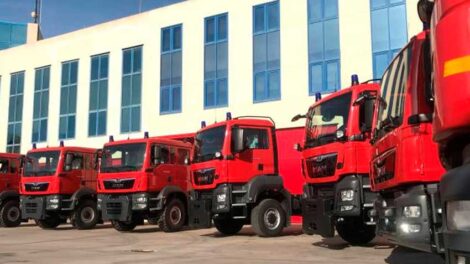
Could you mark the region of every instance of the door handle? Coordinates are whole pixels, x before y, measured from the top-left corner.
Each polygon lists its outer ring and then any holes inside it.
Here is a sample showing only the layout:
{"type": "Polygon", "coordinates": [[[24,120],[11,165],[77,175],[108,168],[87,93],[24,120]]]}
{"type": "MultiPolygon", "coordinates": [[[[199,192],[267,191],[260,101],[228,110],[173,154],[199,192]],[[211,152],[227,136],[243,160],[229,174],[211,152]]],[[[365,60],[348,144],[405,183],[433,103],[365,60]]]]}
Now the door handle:
{"type": "Polygon", "coordinates": [[[258,164],[258,169],[259,171],[263,171],[264,169],[264,164],[258,164]]]}
{"type": "Polygon", "coordinates": [[[171,183],[169,182],[172,182],[172,176],[168,176],[167,181],[167,182],[171,183]]]}

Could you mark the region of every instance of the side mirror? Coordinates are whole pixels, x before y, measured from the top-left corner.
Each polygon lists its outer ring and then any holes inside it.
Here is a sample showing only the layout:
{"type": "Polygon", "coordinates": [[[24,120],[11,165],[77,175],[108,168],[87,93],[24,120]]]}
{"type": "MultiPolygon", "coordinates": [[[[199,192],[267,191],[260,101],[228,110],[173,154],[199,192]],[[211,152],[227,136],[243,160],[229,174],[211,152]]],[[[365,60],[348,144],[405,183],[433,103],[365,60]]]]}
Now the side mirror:
{"type": "Polygon", "coordinates": [[[237,127],[232,129],[232,133],[233,145],[232,153],[239,153],[243,151],[244,150],[243,139],[244,130],[240,128],[237,127]]]}
{"type": "Polygon", "coordinates": [[[299,143],[295,143],[297,144],[294,144],[293,148],[295,148],[293,149],[299,152],[302,151],[302,147],[299,143]]]}
{"type": "Polygon", "coordinates": [[[74,158],[74,154],[70,153],[67,153],[65,157],[64,167],[64,171],[71,171],[72,169],[72,163],[74,158]]]}
{"type": "Polygon", "coordinates": [[[292,122],[298,121],[299,119],[306,118],[306,115],[297,114],[297,115],[292,118],[291,121],[292,122]]]}

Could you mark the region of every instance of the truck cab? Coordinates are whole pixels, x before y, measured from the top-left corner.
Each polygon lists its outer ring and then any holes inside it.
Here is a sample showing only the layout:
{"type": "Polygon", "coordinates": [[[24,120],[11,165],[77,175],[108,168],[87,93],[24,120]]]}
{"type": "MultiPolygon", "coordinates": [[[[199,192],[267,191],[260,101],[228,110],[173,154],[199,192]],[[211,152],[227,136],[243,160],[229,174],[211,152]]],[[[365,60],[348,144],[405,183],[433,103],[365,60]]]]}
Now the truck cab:
{"type": "Polygon", "coordinates": [[[23,164],[23,156],[19,154],[0,153],[0,227],[15,227],[21,225],[21,213],[19,207],[19,184],[22,166],[23,164]]]}
{"type": "Polygon", "coordinates": [[[91,229],[101,220],[96,207],[96,183],[98,159],[98,149],[65,146],[62,142],[60,147],[34,148],[28,152],[25,158],[24,167],[20,185],[20,206],[23,220],[32,219],[42,228],[49,229],[54,228],[70,219],[72,225],[79,229],[91,229]]]}
{"type": "Polygon", "coordinates": [[[192,144],[185,141],[170,139],[163,137],[154,137],[150,138],[146,136],[145,138],[116,141],[111,141],[105,144],[102,153],[101,166],[98,178],[98,206],[104,220],[111,220],[113,227],[119,231],[132,231],[138,224],[143,224],[145,219],[150,223],[159,225],[162,231],[169,232],[179,231],[187,222],[187,194],[191,185],[189,181],[189,166],[185,165],[189,157],[192,144]]]}
{"type": "Polygon", "coordinates": [[[409,43],[399,52],[386,70],[382,78],[380,93],[377,102],[372,142],[371,183],[373,191],[378,193],[373,209],[369,214],[376,224],[377,235],[388,239],[394,243],[403,246],[429,252],[443,253],[442,237],[441,233],[442,225],[442,220],[439,190],[439,183],[444,170],[439,161],[437,146],[432,140],[432,119],[433,107],[431,83],[431,73],[424,69],[430,68],[430,60],[428,54],[430,46],[428,31],[424,31],[411,39],[409,43]]]}
{"type": "MultiPolygon", "coordinates": [[[[279,173],[279,162],[284,162],[279,157],[278,153],[277,140],[283,140],[283,137],[277,137],[274,123],[270,118],[254,117],[241,117],[232,119],[228,113],[226,121],[216,123],[206,127],[205,125],[197,132],[191,162],[191,174],[192,190],[190,196],[190,225],[194,227],[210,227],[212,219],[217,230],[226,235],[232,235],[238,233],[245,224],[251,224],[258,235],[267,237],[279,235],[285,226],[289,224],[293,209],[291,202],[293,197],[284,185],[283,177],[279,173]]],[[[283,135],[293,135],[284,131],[283,135]]]]}
{"type": "Polygon", "coordinates": [[[299,149],[302,153],[302,165],[306,183],[304,189],[302,203],[303,225],[304,232],[308,234],[318,234],[324,237],[333,237],[336,230],[343,239],[352,244],[364,244],[370,242],[375,236],[375,225],[368,225],[369,220],[367,214],[372,207],[375,196],[371,193],[369,177],[369,167],[371,148],[370,142],[375,101],[379,87],[379,84],[357,84],[334,93],[312,105],[305,116],[306,120],[306,135],[304,143],[299,149]]]}

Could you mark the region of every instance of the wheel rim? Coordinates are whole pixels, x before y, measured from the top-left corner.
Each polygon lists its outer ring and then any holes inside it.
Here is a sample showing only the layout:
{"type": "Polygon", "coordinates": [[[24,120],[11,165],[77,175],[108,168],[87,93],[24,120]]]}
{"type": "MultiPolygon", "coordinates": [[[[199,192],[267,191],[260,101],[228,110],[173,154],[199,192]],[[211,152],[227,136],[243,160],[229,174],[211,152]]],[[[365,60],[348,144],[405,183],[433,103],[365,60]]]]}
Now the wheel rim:
{"type": "Polygon", "coordinates": [[[12,207],[8,210],[7,215],[7,219],[11,222],[16,222],[19,218],[20,217],[20,213],[19,208],[16,207],[12,207]]]}
{"type": "Polygon", "coordinates": [[[170,213],[170,221],[172,225],[176,225],[180,223],[182,217],[182,213],[180,208],[176,206],[175,206],[171,208],[170,213]]]}
{"type": "Polygon", "coordinates": [[[271,230],[275,230],[276,229],[280,226],[281,218],[280,213],[277,209],[271,208],[269,208],[264,214],[264,223],[267,228],[271,230]]]}
{"type": "Polygon", "coordinates": [[[92,222],[93,221],[95,217],[95,213],[93,209],[94,208],[88,207],[84,207],[86,208],[83,208],[80,214],[80,215],[82,222],[87,223],[87,224],[92,222]]]}

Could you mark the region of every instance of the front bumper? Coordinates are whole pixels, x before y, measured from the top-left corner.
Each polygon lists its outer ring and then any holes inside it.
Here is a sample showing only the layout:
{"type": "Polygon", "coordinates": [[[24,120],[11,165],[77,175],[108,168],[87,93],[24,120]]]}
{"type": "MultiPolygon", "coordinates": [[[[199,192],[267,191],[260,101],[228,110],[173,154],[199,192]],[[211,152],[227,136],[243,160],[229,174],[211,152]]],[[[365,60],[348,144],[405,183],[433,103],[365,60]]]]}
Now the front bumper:
{"type": "Polygon", "coordinates": [[[416,249],[422,251],[440,253],[442,250],[440,245],[442,238],[435,228],[439,225],[440,219],[438,213],[440,207],[436,193],[438,189],[436,185],[427,187],[419,185],[402,192],[394,198],[386,198],[381,195],[379,195],[374,205],[374,220],[377,225],[377,235],[386,238],[394,243],[402,246],[416,249]],[[421,214],[417,217],[407,217],[404,212],[406,207],[419,206],[421,214]],[[434,205],[432,201],[435,201],[434,205]]]}
{"type": "Polygon", "coordinates": [[[127,222],[131,221],[134,215],[148,215],[162,207],[159,203],[160,201],[156,199],[156,195],[151,195],[147,193],[136,193],[132,194],[121,194],[117,195],[113,194],[99,194],[97,198],[97,206],[101,213],[102,217],[104,221],[113,220],[127,222]]]}
{"type": "Polygon", "coordinates": [[[22,217],[24,219],[30,219],[41,220],[46,218],[49,214],[54,213],[61,213],[68,212],[73,210],[73,205],[72,200],[70,196],[60,195],[50,195],[46,196],[20,196],[20,205],[22,217]]]}
{"type": "Polygon", "coordinates": [[[231,213],[232,207],[231,201],[234,199],[238,201],[234,202],[242,202],[231,196],[231,192],[232,186],[227,184],[221,184],[216,189],[208,191],[190,191],[189,208],[189,226],[197,228],[206,228],[211,227],[212,219],[213,216],[219,214],[231,213]]]}

